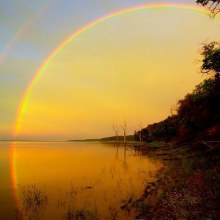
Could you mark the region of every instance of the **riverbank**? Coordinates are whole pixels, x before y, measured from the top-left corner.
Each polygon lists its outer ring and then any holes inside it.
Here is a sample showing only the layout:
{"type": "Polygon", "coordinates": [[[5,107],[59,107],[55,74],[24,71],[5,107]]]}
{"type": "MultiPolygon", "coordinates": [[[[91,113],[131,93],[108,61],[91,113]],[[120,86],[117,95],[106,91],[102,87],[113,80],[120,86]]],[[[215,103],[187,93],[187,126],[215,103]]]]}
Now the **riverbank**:
{"type": "Polygon", "coordinates": [[[136,148],[144,153],[153,157],[160,157],[164,162],[165,166],[157,173],[157,181],[147,183],[145,190],[141,198],[131,203],[130,206],[136,209],[138,214],[136,219],[207,219],[220,219],[220,213],[219,209],[220,205],[220,147],[210,148],[204,144],[200,143],[197,144],[181,146],[176,146],[169,144],[163,147],[158,145],[157,147],[148,146],[136,148]]]}

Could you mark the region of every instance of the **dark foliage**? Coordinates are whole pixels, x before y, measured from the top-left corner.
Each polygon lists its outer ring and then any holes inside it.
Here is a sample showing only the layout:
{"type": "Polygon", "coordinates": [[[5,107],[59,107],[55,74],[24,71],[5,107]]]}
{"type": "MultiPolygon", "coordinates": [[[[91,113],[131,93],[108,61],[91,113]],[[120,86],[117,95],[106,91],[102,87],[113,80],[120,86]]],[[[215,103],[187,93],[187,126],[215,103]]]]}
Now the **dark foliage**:
{"type": "Polygon", "coordinates": [[[136,141],[140,141],[151,142],[152,140],[152,139],[149,132],[147,128],[145,128],[139,131],[135,131],[134,134],[134,140],[136,141]]]}
{"type": "MultiPolygon", "coordinates": [[[[220,43],[214,42],[203,45],[201,54],[203,57],[201,68],[201,72],[209,74],[210,78],[205,80],[200,84],[196,86],[195,90],[191,93],[186,95],[184,99],[180,100],[179,101],[176,115],[173,115],[160,122],[149,125],[145,128],[135,133],[136,140],[140,140],[138,138],[141,133],[142,141],[148,142],[153,140],[158,141],[162,140],[167,141],[188,142],[198,140],[211,140],[220,139],[220,81],[219,77],[220,73],[220,43]],[[213,72],[214,78],[212,75],[213,72]]],[[[210,1],[196,1],[206,5],[210,1]]]]}
{"type": "Polygon", "coordinates": [[[220,88],[215,86],[215,79],[210,78],[205,80],[195,88],[195,90],[191,93],[186,95],[184,99],[180,100],[178,103],[178,107],[177,114],[169,117],[164,120],[160,122],[149,125],[145,128],[140,131],[136,132],[136,137],[138,137],[138,133],[141,132],[146,135],[142,135],[142,140],[148,142],[153,140],[156,141],[162,141],[160,140],[168,141],[187,142],[197,140],[214,140],[220,138],[220,88]]]}
{"type": "Polygon", "coordinates": [[[207,44],[204,44],[202,50],[201,54],[203,57],[201,68],[201,71],[204,73],[213,73],[215,74],[215,78],[216,84],[219,84],[220,65],[220,43],[216,42],[211,42],[207,44]]]}
{"type": "Polygon", "coordinates": [[[196,3],[199,4],[204,5],[202,6],[208,7],[214,16],[219,13],[220,13],[220,0],[196,0],[196,3]]]}
{"type": "Polygon", "coordinates": [[[160,123],[155,123],[151,125],[150,124],[147,128],[151,137],[151,139],[156,140],[162,140],[169,141],[173,138],[172,137],[176,135],[177,131],[177,117],[175,116],[169,116],[168,118],[163,121],[159,122],[160,123]]]}
{"type": "Polygon", "coordinates": [[[214,79],[207,79],[202,83],[197,86],[193,93],[187,95],[184,99],[179,101],[179,107],[177,113],[179,119],[178,136],[179,141],[188,141],[198,139],[216,139],[220,137],[220,132],[219,128],[220,122],[220,94],[219,87],[214,86],[216,83],[214,79]]]}

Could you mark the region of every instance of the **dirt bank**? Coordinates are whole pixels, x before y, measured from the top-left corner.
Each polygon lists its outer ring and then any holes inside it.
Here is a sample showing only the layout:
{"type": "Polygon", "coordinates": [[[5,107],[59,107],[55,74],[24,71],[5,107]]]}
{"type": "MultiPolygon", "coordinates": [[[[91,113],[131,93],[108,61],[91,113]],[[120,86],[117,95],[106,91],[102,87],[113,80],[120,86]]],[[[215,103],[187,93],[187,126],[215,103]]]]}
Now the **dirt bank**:
{"type": "Polygon", "coordinates": [[[155,148],[146,146],[137,149],[153,157],[161,157],[165,164],[165,167],[158,173],[156,182],[151,182],[147,183],[145,190],[141,198],[129,204],[131,208],[135,208],[138,213],[136,219],[186,219],[220,219],[220,151],[220,147],[211,148],[201,143],[196,143],[198,144],[180,146],[168,145],[163,147],[159,146],[155,148]]]}

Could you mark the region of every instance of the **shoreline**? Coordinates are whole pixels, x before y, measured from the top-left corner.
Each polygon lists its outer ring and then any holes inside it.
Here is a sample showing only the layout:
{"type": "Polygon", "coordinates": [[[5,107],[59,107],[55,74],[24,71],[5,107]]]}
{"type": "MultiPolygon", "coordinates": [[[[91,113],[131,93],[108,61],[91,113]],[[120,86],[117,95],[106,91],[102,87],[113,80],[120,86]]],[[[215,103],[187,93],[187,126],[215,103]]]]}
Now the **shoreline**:
{"type": "Polygon", "coordinates": [[[157,180],[154,182],[148,182],[142,196],[137,200],[132,202],[122,209],[135,208],[137,213],[136,219],[140,219],[144,220],[151,219],[220,219],[220,212],[218,208],[220,205],[220,147],[210,150],[206,146],[199,144],[177,145],[167,144],[166,147],[159,146],[157,147],[152,147],[142,146],[136,149],[147,155],[154,157],[159,157],[164,161],[165,165],[156,175],[157,180]]]}

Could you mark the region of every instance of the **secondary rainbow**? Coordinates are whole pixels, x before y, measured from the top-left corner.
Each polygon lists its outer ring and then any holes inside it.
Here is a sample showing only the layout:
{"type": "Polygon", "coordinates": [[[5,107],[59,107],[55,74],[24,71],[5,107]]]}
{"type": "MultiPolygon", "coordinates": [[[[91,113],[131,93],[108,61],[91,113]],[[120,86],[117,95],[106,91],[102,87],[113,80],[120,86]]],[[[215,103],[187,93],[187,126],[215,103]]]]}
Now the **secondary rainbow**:
{"type": "Polygon", "coordinates": [[[41,9],[36,12],[36,14],[30,17],[30,19],[23,23],[23,24],[15,33],[13,37],[6,45],[3,49],[3,50],[0,55],[0,64],[2,64],[8,56],[12,50],[16,45],[22,38],[28,30],[32,25],[35,22],[46,12],[47,12],[49,8],[51,5],[51,3],[45,3],[41,9]]]}
{"type": "Polygon", "coordinates": [[[25,110],[28,104],[29,95],[33,86],[37,81],[43,73],[44,73],[48,66],[57,54],[71,42],[82,34],[99,24],[111,19],[130,13],[143,10],[168,9],[189,10],[190,10],[202,13],[209,14],[210,12],[208,9],[202,8],[198,6],[189,5],[185,4],[150,4],[152,5],[147,4],[149,5],[144,5],[125,9],[114,12],[89,23],[76,31],[61,42],[53,51],[44,61],[35,74],[26,89],[23,96],[18,109],[17,113],[13,132],[14,136],[17,136],[19,128],[21,117],[21,116],[25,110]]]}

